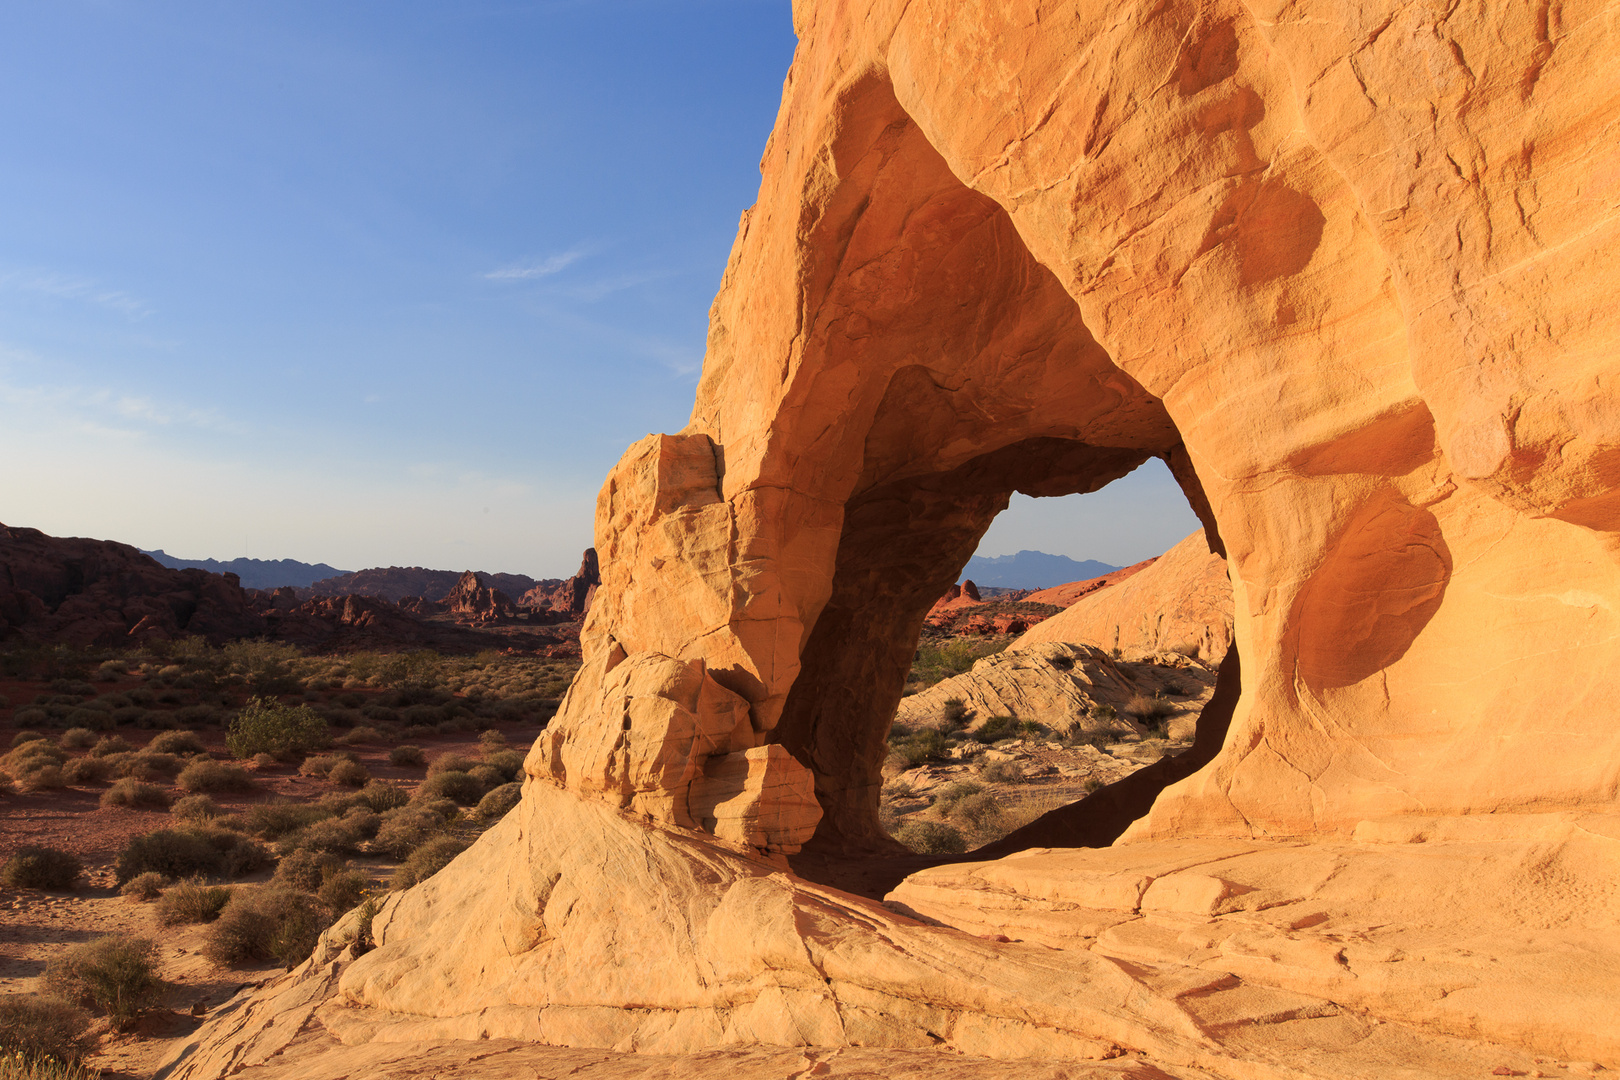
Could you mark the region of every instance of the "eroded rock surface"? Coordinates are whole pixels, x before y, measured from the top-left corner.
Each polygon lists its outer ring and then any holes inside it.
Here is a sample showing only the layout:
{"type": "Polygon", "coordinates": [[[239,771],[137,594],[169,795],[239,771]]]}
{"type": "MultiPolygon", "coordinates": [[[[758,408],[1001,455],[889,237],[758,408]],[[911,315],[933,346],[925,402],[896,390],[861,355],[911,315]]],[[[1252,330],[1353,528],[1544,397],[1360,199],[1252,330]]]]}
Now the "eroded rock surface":
{"type": "Polygon", "coordinates": [[[257,1005],[262,1020],[210,1029],[183,1075],[202,1076],[279,1023],[315,1024],[351,1044],[508,1037],[652,1052],[689,1052],[738,1043],[928,1047],[1053,1059],[1122,1052],[1165,1075],[1303,1077],[1529,1073],[1534,1052],[1613,1058],[1612,987],[1581,960],[1612,970],[1605,846],[1578,837],[1598,868],[1584,878],[1542,824],[1602,835],[1620,783],[1617,545],[1620,522],[1620,309],[1611,302],[1620,251],[1620,102],[1612,82],[1620,25],[1603,5],[1450,7],[1305,0],[1259,4],[800,0],[793,13],[801,44],[711,319],[708,353],[689,425],[634,444],[608,477],[596,509],[602,579],[582,640],[587,663],[546,738],[530,755],[523,803],[501,827],[426,884],[387,904],[374,953],[293,976],[279,994],[324,978],[318,1007],[257,1005]],[[1126,914],[1143,938],[1132,953],[1002,942],[916,921],[784,873],[775,853],[812,826],[801,860],[893,853],[876,815],[886,737],[921,624],[1011,495],[1093,491],[1156,455],[1165,458],[1230,571],[1234,647],[1221,745],[1195,744],[1197,771],[1152,766],[1128,777],[1177,781],[1106,802],[1138,819],[1116,847],[1080,857],[1150,881],[1126,914]],[[1288,882],[1334,862],[1368,821],[1465,821],[1523,812],[1530,825],[1502,839],[1488,877],[1388,872],[1388,860],[1346,857],[1340,929],[1302,938],[1257,931],[1252,946],[1210,925],[1246,867],[1194,868],[1261,852],[1288,882]],[[1480,920],[1478,965],[1416,935],[1434,962],[1356,955],[1348,928],[1384,918],[1394,913],[1517,904],[1525,912],[1592,905],[1564,937],[1512,918],[1480,920]],[[1383,1024],[1339,1003],[1341,965],[1369,976],[1354,992],[1431,1003],[1383,1024]],[[698,775],[746,778],[737,814],[694,813],[698,775]],[[801,799],[802,782],[769,783],[788,759],[805,772],[819,814],[771,814],[771,798],[801,799]],[[1175,874],[1153,870],[1170,842],[1191,845],[1175,874]],[[1526,1024],[1542,994],[1561,993],[1545,1029],[1526,1024]],[[1568,968],[1526,960],[1543,944],[1571,955],[1568,968]],[[1228,976],[1266,991],[1228,996],[1228,976]]]}

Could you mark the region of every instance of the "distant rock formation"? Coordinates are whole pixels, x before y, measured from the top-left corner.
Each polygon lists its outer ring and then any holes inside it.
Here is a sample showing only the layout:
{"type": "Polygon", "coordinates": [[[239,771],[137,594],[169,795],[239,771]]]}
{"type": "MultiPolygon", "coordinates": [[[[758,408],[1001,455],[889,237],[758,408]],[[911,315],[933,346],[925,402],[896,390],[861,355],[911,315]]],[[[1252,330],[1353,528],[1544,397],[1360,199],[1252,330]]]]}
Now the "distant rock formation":
{"type": "Polygon", "coordinates": [[[504,592],[487,583],[487,576],[471,571],[465,571],[457,584],[443,600],[444,609],[459,620],[481,623],[490,623],[513,619],[517,613],[516,606],[504,592]]]}
{"type": "MultiPolygon", "coordinates": [[[[387,599],[396,603],[410,596],[417,596],[431,602],[444,600],[462,580],[464,572],[426,569],[419,567],[390,567],[366,569],[313,582],[301,595],[306,598],[318,595],[361,595],[387,599]]],[[[538,586],[557,586],[561,581],[538,581],[523,575],[477,572],[483,581],[510,596],[519,595],[538,586]]]]}
{"type": "Polygon", "coordinates": [[[1232,642],[1234,623],[1232,590],[1224,557],[1209,551],[1207,537],[1201,530],[1184,539],[1164,555],[1111,575],[1112,581],[1086,591],[1062,612],[1031,627],[1010,649],[1029,649],[1042,642],[1066,642],[1092,644],[1116,655],[1143,652],[1178,651],[1216,665],[1232,642]]]}
{"type": "Polygon", "coordinates": [[[1032,602],[1048,604],[1066,608],[1085,596],[1118,583],[1138,573],[1154,563],[1157,556],[1094,578],[1067,583],[1030,592],[1023,598],[1032,602]]]}
{"type": "Polygon", "coordinates": [[[585,550],[580,568],[574,576],[561,582],[543,582],[518,597],[519,606],[540,610],[548,610],[580,617],[589,611],[597,589],[601,581],[597,552],[594,547],[585,550]]]}
{"type": "Polygon", "coordinates": [[[130,545],[92,539],[51,537],[36,529],[0,526],[0,641],[12,638],[78,646],[117,646],[193,634],[217,643],[266,633],[264,618],[249,609],[248,597],[235,579],[197,569],[168,569],[130,545]]]}
{"type": "Polygon", "coordinates": [[[212,559],[196,560],[180,559],[169,555],[161,549],[142,552],[166,567],[173,569],[200,569],[219,574],[235,573],[245,589],[275,589],[283,587],[307,587],[317,581],[349,573],[323,563],[309,564],[290,559],[270,560],[243,558],[226,561],[212,559]]]}

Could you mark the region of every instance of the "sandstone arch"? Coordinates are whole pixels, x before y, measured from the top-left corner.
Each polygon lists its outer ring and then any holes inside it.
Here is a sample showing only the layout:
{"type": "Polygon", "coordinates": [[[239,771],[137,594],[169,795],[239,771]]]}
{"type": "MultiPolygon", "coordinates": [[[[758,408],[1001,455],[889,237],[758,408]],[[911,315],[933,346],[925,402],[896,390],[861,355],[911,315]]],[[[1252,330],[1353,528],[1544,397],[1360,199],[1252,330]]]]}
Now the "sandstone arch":
{"type": "MultiPolygon", "coordinates": [[[[969,1053],[1078,1056],[1124,1047],[1159,1062],[1227,1075],[1294,1075],[1304,1049],[1234,1035],[1199,1004],[1236,980],[1290,993],[1342,1003],[1423,1027],[1426,1048],[1456,1037],[1620,1058],[1620,1031],[1588,1007],[1620,988],[1526,944],[1530,922],[1570,947],[1613,956],[1612,872],[1620,771],[1620,571],[1616,571],[1619,314],[1609,302],[1620,236],[1620,104],[1606,73],[1620,30],[1598,10],[1387,8],[1327,0],[1250,4],[799,0],[800,40],[755,206],[745,214],[714,311],[704,372],[688,427],[634,445],[603,485],[596,524],[603,579],[585,631],[586,666],[530,759],[522,805],[450,868],[378,915],[378,950],[351,961],[339,937],[295,986],[345,1040],[503,1037],[653,1052],[745,1043],[951,1047],[969,1053]],[[1114,848],[919,874],[895,900],[951,926],[1053,945],[1000,945],[923,923],[787,874],[782,856],[811,841],[836,853],[875,846],[873,758],[921,612],[951,579],[1008,493],[1085,491],[1163,454],[1229,562],[1243,691],[1209,764],[1166,789],[1114,848]],[[1313,932],[1315,914],[1273,926],[1259,913],[1325,895],[1365,925],[1429,928],[1434,934],[1365,953],[1313,932]],[[1437,911],[1514,961],[1489,970],[1450,947],[1437,911]],[[1066,897],[1093,922],[1059,932],[1018,908],[1066,897]],[[1130,921],[1144,936],[1106,949],[1107,928],[1130,921]]],[[[1377,1061],[1371,1029],[1342,1018],[1361,1065],[1377,1061]]]]}

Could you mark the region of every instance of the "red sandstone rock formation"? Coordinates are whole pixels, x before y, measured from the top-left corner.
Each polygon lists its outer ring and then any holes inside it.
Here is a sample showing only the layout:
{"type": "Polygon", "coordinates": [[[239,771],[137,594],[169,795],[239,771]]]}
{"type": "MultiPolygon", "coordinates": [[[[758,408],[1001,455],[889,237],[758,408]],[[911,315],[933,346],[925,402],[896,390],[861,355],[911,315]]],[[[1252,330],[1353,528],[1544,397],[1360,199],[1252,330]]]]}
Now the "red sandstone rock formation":
{"type": "MultiPolygon", "coordinates": [[[[367,569],[317,581],[299,593],[304,597],[353,594],[381,598],[397,602],[409,596],[419,596],[431,602],[443,601],[462,580],[463,572],[424,569],[419,567],[390,567],[367,569]]],[[[485,583],[512,596],[540,587],[553,587],[561,583],[556,581],[538,581],[523,575],[477,572],[485,583]]]]}
{"type": "Polygon", "coordinates": [[[472,571],[463,572],[456,586],[444,599],[445,610],[459,621],[479,623],[492,623],[510,619],[516,616],[516,607],[506,594],[486,583],[484,576],[472,571]]]}
{"type": "Polygon", "coordinates": [[[1097,578],[1063,584],[1031,592],[1024,599],[1033,602],[1053,605],[1066,608],[1085,596],[1119,583],[1152,565],[1158,556],[1120,569],[1097,578]]]}
{"type": "MultiPolygon", "coordinates": [[[[500,1038],[669,1053],[743,1045],[937,1047],[953,1069],[966,1054],[1117,1061],[1090,1074],[1332,1078],[1529,1072],[1541,1057],[1620,1063],[1620,915],[1613,904],[1620,681],[1620,309],[1610,301],[1620,270],[1619,23],[1598,7],[1186,2],[799,0],[795,56],[754,206],[745,214],[712,315],[708,351],[689,426],[633,445],[603,485],[596,517],[604,580],[584,631],[585,665],[529,761],[521,805],[443,872],[384,903],[371,925],[378,947],[357,958],[340,924],[313,963],[213,1021],[171,1075],[178,1080],[264,1065],[271,1075],[348,1076],[373,1046],[500,1038]],[[921,624],[1014,491],[1047,496],[1094,490],[1156,455],[1166,460],[1231,573],[1235,631],[1215,694],[1227,714],[1185,755],[1091,798],[1132,825],[1115,846],[962,862],[911,876],[882,906],[787,873],[779,854],[805,842],[823,862],[894,850],[878,817],[884,742],[921,624]]],[[[837,1068],[807,1049],[803,1073],[837,1068]]]]}
{"type": "Polygon", "coordinates": [[[548,610],[576,617],[585,615],[589,610],[597,588],[601,581],[596,548],[588,548],[583,554],[581,566],[574,576],[562,582],[543,582],[519,596],[518,605],[539,610],[548,610]]]}
{"type": "Polygon", "coordinates": [[[265,633],[263,619],[249,609],[247,596],[232,575],[223,576],[200,570],[169,570],[131,546],[108,541],[50,537],[37,530],[0,526],[0,640],[11,638],[79,646],[115,646],[155,637],[202,636],[216,643],[265,633]]]}

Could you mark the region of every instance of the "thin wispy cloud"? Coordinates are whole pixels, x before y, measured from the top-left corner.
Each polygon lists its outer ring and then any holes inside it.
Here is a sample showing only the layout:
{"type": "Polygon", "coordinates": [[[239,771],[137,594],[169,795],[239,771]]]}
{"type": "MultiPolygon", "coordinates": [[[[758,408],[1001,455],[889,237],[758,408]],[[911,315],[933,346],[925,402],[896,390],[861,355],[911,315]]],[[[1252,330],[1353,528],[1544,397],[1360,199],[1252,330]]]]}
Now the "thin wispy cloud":
{"type": "Polygon", "coordinates": [[[497,281],[528,280],[546,277],[559,273],[588,254],[586,247],[576,247],[569,250],[526,265],[509,266],[485,273],[484,278],[497,281]]]}
{"type": "Polygon", "coordinates": [[[104,288],[91,279],[39,271],[15,271],[0,275],[0,290],[92,304],[110,309],[133,319],[143,318],[152,312],[148,303],[121,290],[104,288]]]}

